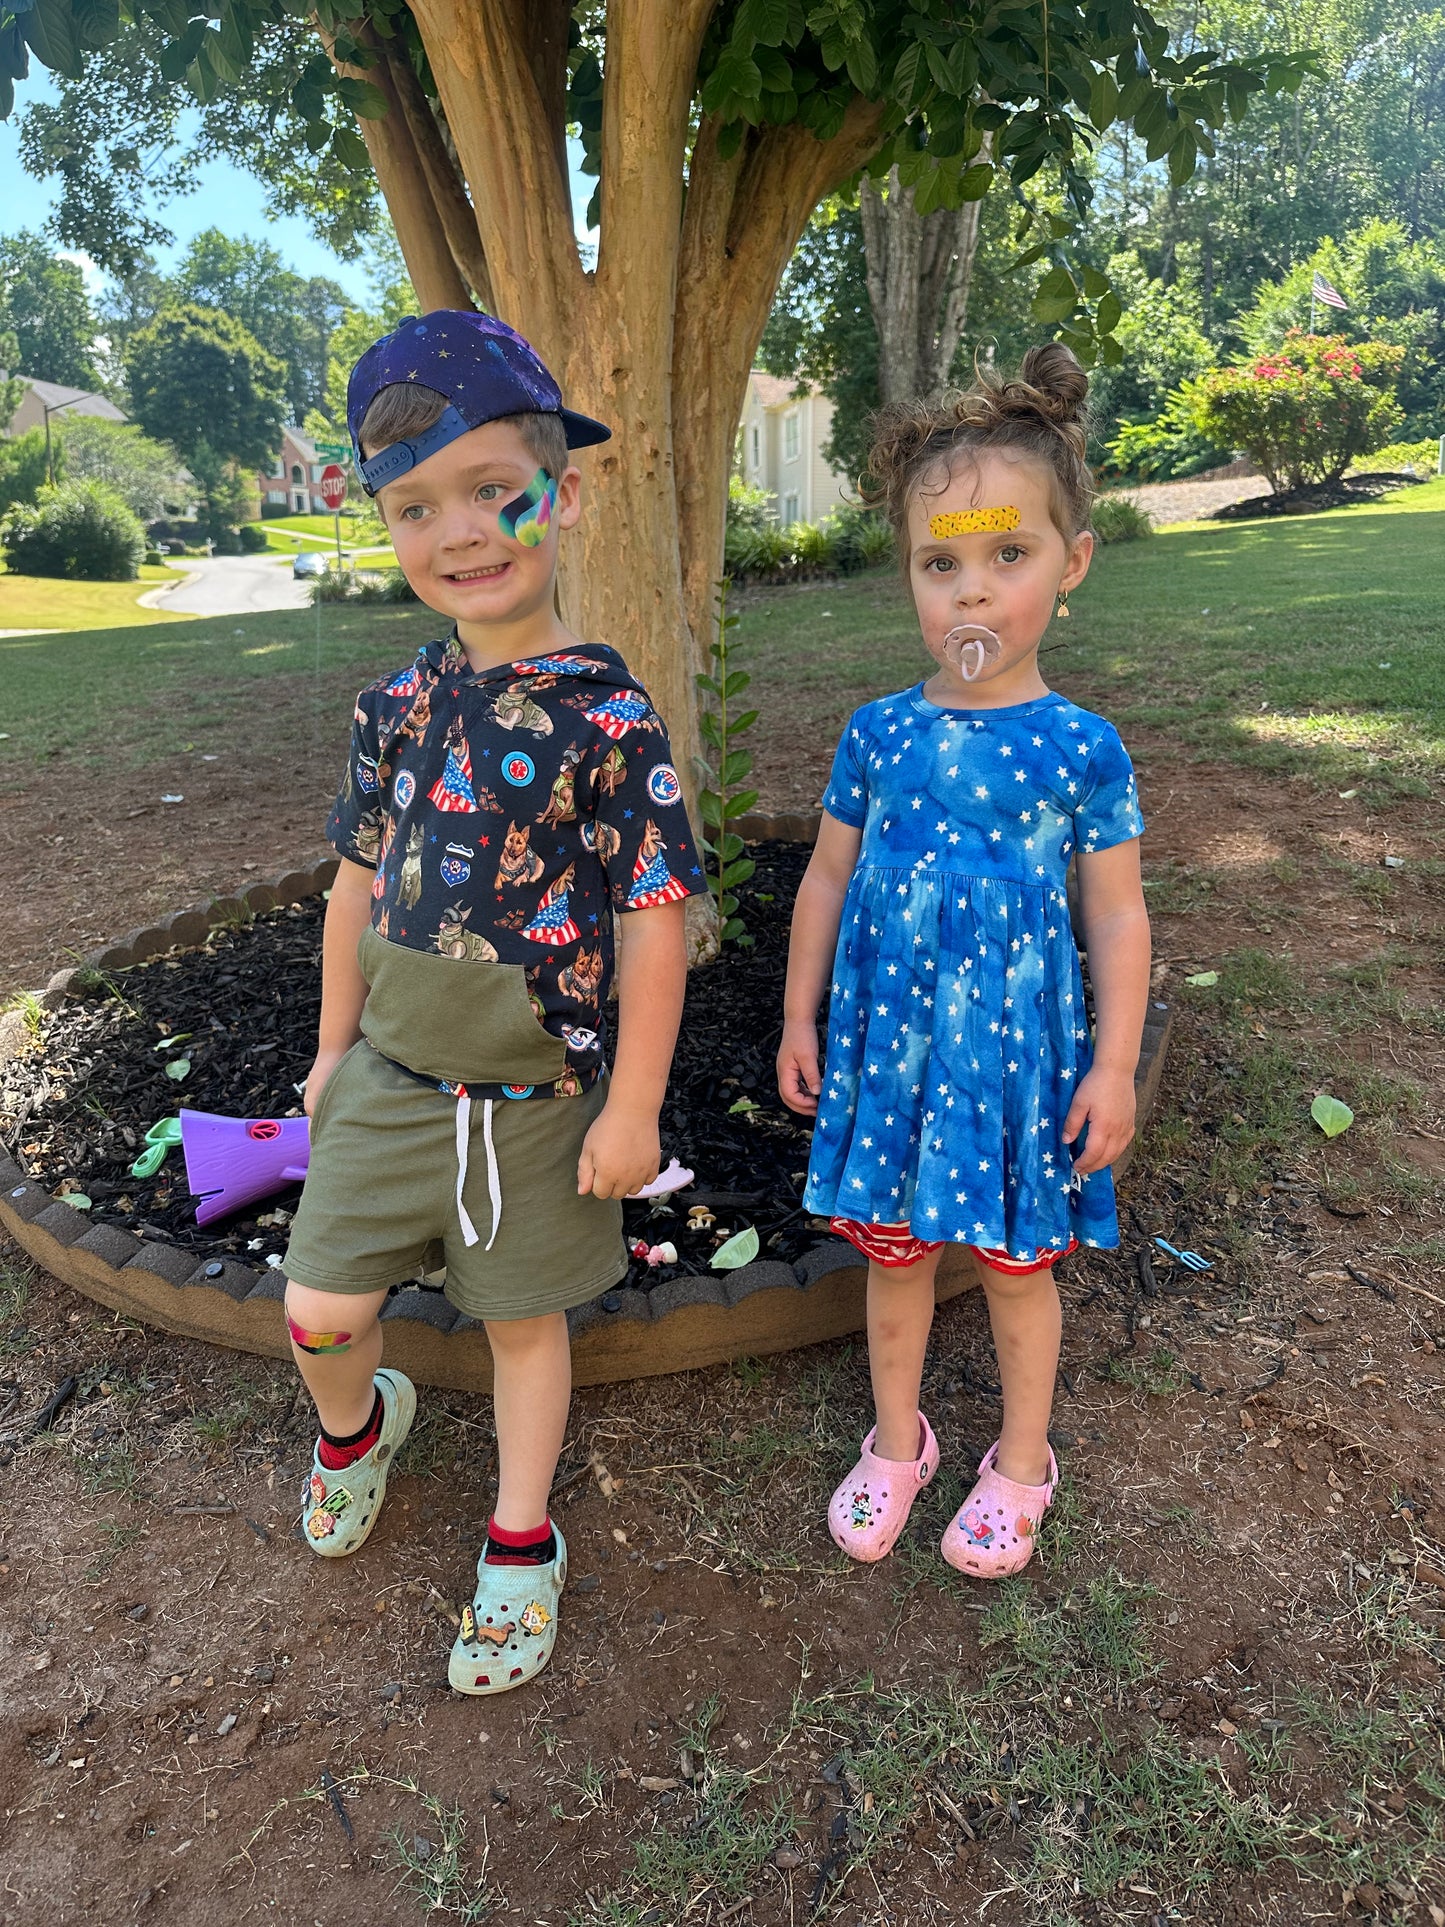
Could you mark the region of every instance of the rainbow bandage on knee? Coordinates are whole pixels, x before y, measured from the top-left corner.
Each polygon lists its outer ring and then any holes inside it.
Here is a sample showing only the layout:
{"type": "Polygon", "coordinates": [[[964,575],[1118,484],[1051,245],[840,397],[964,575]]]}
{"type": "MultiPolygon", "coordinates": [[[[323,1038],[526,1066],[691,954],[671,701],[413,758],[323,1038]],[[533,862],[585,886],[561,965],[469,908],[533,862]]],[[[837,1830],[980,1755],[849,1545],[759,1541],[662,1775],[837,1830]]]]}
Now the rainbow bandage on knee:
{"type": "Polygon", "coordinates": [[[353,1338],[349,1332],[325,1333],[311,1332],[301,1327],[287,1313],[287,1326],[292,1342],[300,1349],[312,1355],[334,1355],[348,1351],[353,1338]]]}
{"type": "Polygon", "coordinates": [[[1004,532],[1018,528],[1021,519],[1019,511],[1012,504],[966,511],[949,512],[929,518],[929,530],[934,539],[944,539],[972,532],[1004,532]]]}

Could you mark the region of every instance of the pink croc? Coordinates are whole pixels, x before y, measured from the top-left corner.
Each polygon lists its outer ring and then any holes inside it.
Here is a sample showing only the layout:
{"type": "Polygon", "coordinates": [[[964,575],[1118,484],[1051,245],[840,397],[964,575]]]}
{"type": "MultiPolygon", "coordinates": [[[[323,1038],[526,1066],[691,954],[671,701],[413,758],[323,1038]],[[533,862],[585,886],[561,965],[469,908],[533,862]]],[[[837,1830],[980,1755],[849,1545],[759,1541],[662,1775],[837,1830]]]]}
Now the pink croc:
{"type": "Polygon", "coordinates": [[[864,1438],[859,1462],[833,1494],[827,1521],[834,1541],[852,1559],[866,1564],[883,1559],[893,1548],[907,1520],[916,1495],[934,1477],[939,1459],[936,1438],[926,1418],[920,1411],[921,1453],[915,1462],[900,1462],[877,1458],[871,1449],[876,1433],[876,1425],[864,1438]]]}
{"type": "Polygon", "coordinates": [[[945,1561],[958,1570],[982,1578],[1003,1578],[1021,1570],[1032,1556],[1035,1537],[1044,1512],[1052,1502],[1059,1475],[1054,1453],[1049,1449],[1048,1481],[1033,1487],[1007,1479],[996,1471],[997,1440],[979,1465],[980,1478],[943,1535],[941,1549],[945,1561]]]}

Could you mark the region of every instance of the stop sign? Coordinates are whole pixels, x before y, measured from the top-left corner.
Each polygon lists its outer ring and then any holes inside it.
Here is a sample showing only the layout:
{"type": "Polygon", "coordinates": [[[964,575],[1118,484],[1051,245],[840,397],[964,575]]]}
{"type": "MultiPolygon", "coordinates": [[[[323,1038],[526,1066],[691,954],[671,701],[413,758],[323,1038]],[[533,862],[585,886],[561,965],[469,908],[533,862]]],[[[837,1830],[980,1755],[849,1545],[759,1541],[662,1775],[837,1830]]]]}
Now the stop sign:
{"type": "Polygon", "coordinates": [[[333,463],[326,466],[323,470],[319,485],[321,494],[328,508],[334,510],[339,508],[345,497],[347,486],[345,471],[338,465],[333,463]]]}

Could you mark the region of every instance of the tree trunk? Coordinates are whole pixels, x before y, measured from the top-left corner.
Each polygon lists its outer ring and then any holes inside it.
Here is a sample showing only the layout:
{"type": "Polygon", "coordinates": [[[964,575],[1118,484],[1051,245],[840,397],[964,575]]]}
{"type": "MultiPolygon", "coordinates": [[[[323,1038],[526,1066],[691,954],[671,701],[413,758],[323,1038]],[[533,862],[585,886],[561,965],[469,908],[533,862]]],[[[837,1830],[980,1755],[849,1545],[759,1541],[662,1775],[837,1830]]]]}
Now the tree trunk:
{"type": "Polygon", "coordinates": [[[600,246],[596,269],[585,272],[578,256],[564,156],[567,0],[412,0],[450,138],[418,139],[416,101],[393,71],[389,93],[404,110],[363,126],[420,301],[427,307],[455,305],[485,280],[495,312],[527,334],[560,381],[569,404],[610,423],[614,440],[580,457],[588,497],[580,526],[563,543],[559,589],[564,617],[583,636],[617,645],[648,689],[669,726],[678,769],[691,799],[697,788],[693,759],[700,748],[693,677],[702,664],[721,559],[730,455],[752,359],[784,268],[813,206],[875,151],[884,107],[855,99],[838,134],[823,142],[801,127],[750,129],[730,159],[718,156],[716,127],[704,118],[688,152],[689,118],[700,48],[716,0],[609,0],[602,138],[600,246]],[[472,209],[478,247],[461,246],[455,222],[460,205],[472,209]],[[435,171],[455,151],[457,176],[448,189],[435,171]]]}
{"type": "Polygon", "coordinates": [[[859,201],[866,256],[868,290],[878,338],[880,397],[885,404],[934,395],[944,387],[965,325],[982,202],[966,202],[957,210],[939,209],[921,217],[914,208],[914,190],[901,184],[896,167],[889,171],[886,194],[866,175],[859,182],[859,201]]]}

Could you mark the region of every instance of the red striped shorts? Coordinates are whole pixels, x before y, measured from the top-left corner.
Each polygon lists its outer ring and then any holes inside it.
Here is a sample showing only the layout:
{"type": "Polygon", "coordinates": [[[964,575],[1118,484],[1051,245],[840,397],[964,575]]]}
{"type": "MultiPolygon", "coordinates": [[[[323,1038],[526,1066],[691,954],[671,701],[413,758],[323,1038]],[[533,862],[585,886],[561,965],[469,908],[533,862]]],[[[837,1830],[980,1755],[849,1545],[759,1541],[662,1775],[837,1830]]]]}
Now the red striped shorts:
{"type": "MultiPolygon", "coordinates": [[[[868,1224],[840,1217],[832,1217],[829,1229],[845,1238],[866,1257],[886,1268],[907,1267],[944,1248],[941,1242],[930,1242],[917,1238],[906,1224],[868,1224]]],[[[1028,1275],[1047,1270],[1079,1247],[1073,1238],[1064,1250],[1040,1250],[1034,1260],[1016,1259],[1003,1250],[968,1246],[980,1263],[991,1270],[1013,1275],[1028,1275]]]]}

